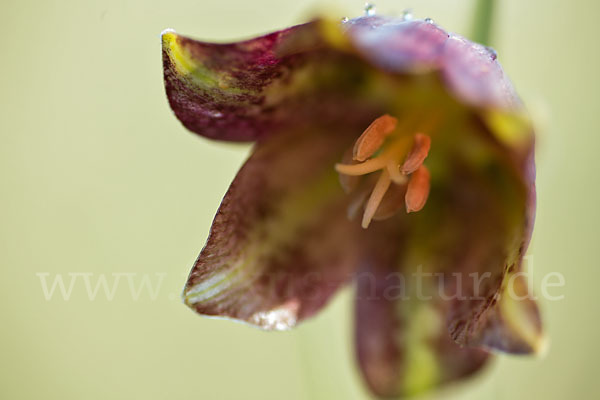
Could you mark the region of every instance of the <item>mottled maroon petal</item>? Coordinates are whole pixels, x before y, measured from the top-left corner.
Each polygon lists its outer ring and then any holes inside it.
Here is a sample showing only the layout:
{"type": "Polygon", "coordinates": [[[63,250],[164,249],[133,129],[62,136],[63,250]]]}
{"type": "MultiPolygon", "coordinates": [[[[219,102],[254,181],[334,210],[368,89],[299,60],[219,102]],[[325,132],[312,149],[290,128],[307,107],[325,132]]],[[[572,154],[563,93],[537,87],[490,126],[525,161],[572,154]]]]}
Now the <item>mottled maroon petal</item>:
{"type": "Polygon", "coordinates": [[[255,141],[311,118],[340,119],[368,114],[375,107],[386,107],[382,103],[391,99],[375,90],[369,92],[368,79],[382,70],[405,78],[424,73],[439,74],[451,92],[462,102],[471,106],[512,109],[521,105],[493,52],[456,35],[450,35],[436,24],[420,20],[412,21],[378,17],[361,17],[335,27],[353,44],[349,47],[340,45],[323,33],[324,21],[316,21],[237,43],[219,44],[197,41],[169,31],[163,34],[163,59],[165,84],[169,102],[175,114],[189,130],[212,139],[235,141],[255,141]]]}
{"type": "Polygon", "coordinates": [[[448,305],[447,321],[450,334],[455,341],[463,346],[480,347],[514,353],[529,353],[539,351],[543,343],[539,311],[535,302],[529,298],[519,301],[509,298],[507,288],[525,298],[522,289],[528,287],[523,279],[510,279],[522,270],[522,263],[531,234],[535,202],[535,189],[529,172],[521,169],[523,159],[511,158],[493,146],[488,149],[489,153],[482,155],[487,161],[483,164],[470,165],[464,149],[468,146],[462,146],[454,161],[448,163],[450,176],[445,183],[440,182],[434,187],[427,207],[416,215],[415,225],[422,236],[416,246],[426,253],[424,256],[430,269],[443,274],[448,305]],[[524,329],[514,329],[520,323],[524,329]],[[425,235],[425,230],[436,234],[425,235]]]}
{"type": "Polygon", "coordinates": [[[293,35],[303,36],[310,31],[310,26],[298,26],[246,41],[227,44],[208,43],[194,40],[168,31],[163,34],[163,59],[165,86],[170,105],[176,115],[189,130],[214,139],[238,141],[253,141],[271,128],[274,122],[268,115],[272,112],[271,105],[266,100],[265,88],[277,81],[285,81],[291,69],[298,67],[299,60],[294,55],[293,49],[288,49],[287,56],[281,57],[276,53],[277,48],[293,35]]]}
{"type": "MultiPolygon", "coordinates": [[[[357,354],[361,371],[371,391],[379,397],[392,398],[415,396],[473,374],[483,366],[488,357],[486,351],[460,347],[450,338],[444,324],[445,314],[444,304],[436,300],[420,300],[414,296],[414,289],[411,285],[409,269],[397,264],[403,252],[404,245],[395,242],[373,248],[379,250],[365,262],[356,277],[356,306],[355,325],[357,354]]],[[[389,233],[388,238],[402,238],[402,233],[389,233]]]]}
{"type": "Polygon", "coordinates": [[[310,125],[311,120],[326,121],[338,121],[343,111],[345,120],[365,121],[366,116],[372,117],[374,107],[381,107],[374,99],[361,97],[363,93],[358,82],[364,81],[364,76],[370,72],[364,62],[352,54],[331,50],[320,34],[317,22],[297,26],[246,41],[227,44],[217,44],[198,41],[170,32],[163,33],[163,60],[165,87],[171,108],[184,126],[193,132],[214,139],[229,141],[251,141],[260,140],[278,132],[285,132],[301,124],[310,125]]]}
{"type": "Polygon", "coordinates": [[[456,307],[453,313],[449,314],[451,318],[450,331],[454,339],[460,344],[473,347],[481,347],[516,354],[542,353],[545,349],[546,341],[542,331],[542,325],[539,310],[532,293],[528,290],[526,278],[514,271],[510,271],[505,277],[503,284],[496,294],[482,311],[475,315],[471,314],[468,318],[457,318],[456,307]]]}
{"type": "Polygon", "coordinates": [[[332,167],[350,143],[332,133],[326,135],[317,130],[312,133],[302,132],[274,137],[258,144],[250,158],[241,169],[225,197],[214,221],[208,242],[198,258],[185,289],[184,296],[186,303],[200,314],[221,316],[238,319],[265,329],[288,329],[320,309],[335,291],[349,279],[354,271],[356,254],[360,247],[358,237],[362,232],[359,226],[347,220],[346,213],[348,198],[339,186],[337,176],[332,167]]]}

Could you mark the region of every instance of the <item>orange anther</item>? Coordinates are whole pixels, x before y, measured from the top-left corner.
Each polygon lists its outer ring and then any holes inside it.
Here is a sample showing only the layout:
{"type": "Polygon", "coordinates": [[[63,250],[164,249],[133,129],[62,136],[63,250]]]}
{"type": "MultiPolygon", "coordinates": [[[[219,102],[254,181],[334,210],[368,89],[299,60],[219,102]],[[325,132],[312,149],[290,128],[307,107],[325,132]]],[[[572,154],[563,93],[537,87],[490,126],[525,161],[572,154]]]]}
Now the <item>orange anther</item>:
{"type": "Polygon", "coordinates": [[[407,156],[402,166],[401,170],[403,174],[410,174],[414,172],[422,165],[428,154],[430,149],[431,141],[430,137],[424,134],[418,133],[414,135],[414,142],[413,146],[411,150],[407,156]]]}
{"type": "Polygon", "coordinates": [[[396,118],[386,114],[374,120],[359,137],[354,146],[353,153],[353,159],[357,161],[365,161],[375,153],[381,146],[387,136],[394,131],[398,122],[396,118]]]}
{"type": "Polygon", "coordinates": [[[419,211],[424,207],[428,197],[430,189],[430,174],[427,168],[422,164],[411,176],[409,181],[405,198],[405,201],[407,213],[419,211]]]}

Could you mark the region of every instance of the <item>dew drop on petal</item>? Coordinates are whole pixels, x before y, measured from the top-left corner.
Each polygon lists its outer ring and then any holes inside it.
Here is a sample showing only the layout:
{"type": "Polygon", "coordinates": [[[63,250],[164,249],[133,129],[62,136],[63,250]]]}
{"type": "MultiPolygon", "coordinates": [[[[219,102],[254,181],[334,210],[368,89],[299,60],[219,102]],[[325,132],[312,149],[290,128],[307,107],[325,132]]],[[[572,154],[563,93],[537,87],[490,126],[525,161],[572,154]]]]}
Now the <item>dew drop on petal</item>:
{"type": "Polygon", "coordinates": [[[434,23],[434,20],[430,18],[426,18],[424,21],[427,23],[432,24],[434,23]]]}
{"type": "Polygon", "coordinates": [[[341,20],[342,23],[347,23],[349,20],[349,18],[347,17],[343,17],[341,20]]]}
{"type": "Polygon", "coordinates": [[[492,60],[496,60],[497,58],[497,53],[495,49],[491,47],[487,46],[486,45],[486,49],[490,55],[490,58],[491,56],[492,60]]]}
{"type": "Polygon", "coordinates": [[[366,17],[367,16],[374,16],[376,13],[376,7],[374,4],[366,2],[365,5],[364,9],[366,17]]]}
{"type": "Polygon", "coordinates": [[[402,12],[402,20],[405,21],[411,21],[413,18],[413,14],[411,9],[407,9],[402,12]]]}

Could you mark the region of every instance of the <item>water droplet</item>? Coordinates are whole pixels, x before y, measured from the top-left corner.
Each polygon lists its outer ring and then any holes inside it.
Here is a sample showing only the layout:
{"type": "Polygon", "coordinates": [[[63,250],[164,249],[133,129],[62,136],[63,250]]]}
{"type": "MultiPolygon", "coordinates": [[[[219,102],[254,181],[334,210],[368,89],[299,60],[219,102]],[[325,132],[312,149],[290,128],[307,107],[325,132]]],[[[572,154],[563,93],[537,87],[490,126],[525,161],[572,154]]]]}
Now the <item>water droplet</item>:
{"type": "Polygon", "coordinates": [[[364,9],[366,17],[367,16],[374,16],[376,13],[376,7],[374,4],[366,2],[365,5],[364,9]]]}
{"type": "Polygon", "coordinates": [[[413,18],[413,14],[411,9],[407,9],[402,12],[402,20],[405,21],[411,21],[413,18]]]}
{"type": "Polygon", "coordinates": [[[494,48],[486,46],[486,49],[489,53],[492,60],[496,60],[498,55],[496,50],[494,48]]]}
{"type": "Polygon", "coordinates": [[[434,23],[434,20],[430,18],[426,18],[424,21],[427,23],[432,24],[434,23]]]}
{"type": "Polygon", "coordinates": [[[342,23],[347,23],[349,20],[349,18],[347,17],[343,17],[341,20],[342,23]]]}

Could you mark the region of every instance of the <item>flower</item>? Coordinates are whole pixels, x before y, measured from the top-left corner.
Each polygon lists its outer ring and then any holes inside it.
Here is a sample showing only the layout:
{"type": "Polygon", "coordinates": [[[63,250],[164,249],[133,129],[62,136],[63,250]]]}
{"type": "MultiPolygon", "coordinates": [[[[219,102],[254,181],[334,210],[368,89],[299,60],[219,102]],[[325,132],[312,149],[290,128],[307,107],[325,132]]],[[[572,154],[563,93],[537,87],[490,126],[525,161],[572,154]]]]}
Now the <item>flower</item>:
{"type": "Polygon", "coordinates": [[[286,330],[320,310],[340,287],[355,282],[355,340],[359,366],[370,390],[380,397],[409,396],[463,378],[482,368],[492,351],[524,354],[539,351],[542,341],[540,315],[522,273],[522,262],[533,228],[535,196],[534,140],[532,126],[494,51],[443,30],[430,20],[407,20],[374,15],[341,22],[318,20],[242,42],[223,44],[204,43],[167,31],[162,35],[165,87],[172,110],[187,129],[216,141],[254,142],[254,150],[230,186],[215,217],[208,240],[192,270],[183,295],[185,303],[199,314],[232,318],[269,330],[286,330]]]}

